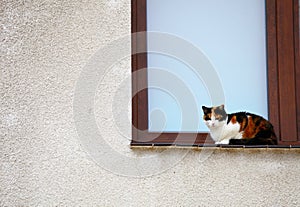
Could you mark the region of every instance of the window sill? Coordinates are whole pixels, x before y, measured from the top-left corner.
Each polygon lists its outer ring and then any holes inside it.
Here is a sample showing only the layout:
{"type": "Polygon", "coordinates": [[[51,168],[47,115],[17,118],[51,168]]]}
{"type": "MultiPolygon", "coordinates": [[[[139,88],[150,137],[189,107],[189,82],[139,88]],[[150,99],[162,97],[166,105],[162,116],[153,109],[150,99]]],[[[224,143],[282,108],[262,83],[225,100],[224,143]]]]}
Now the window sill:
{"type": "Polygon", "coordinates": [[[129,146],[133,149],[138,148],[184,148],[192,148],[196,149],[203,148],[219,148],[226,149],[230,148],[249,149],[257,148],[266,149],[300,149],[300,145],[232,145],[212,144],[182,144],[164,143],[131,143],[131,146],[129,146]]]}

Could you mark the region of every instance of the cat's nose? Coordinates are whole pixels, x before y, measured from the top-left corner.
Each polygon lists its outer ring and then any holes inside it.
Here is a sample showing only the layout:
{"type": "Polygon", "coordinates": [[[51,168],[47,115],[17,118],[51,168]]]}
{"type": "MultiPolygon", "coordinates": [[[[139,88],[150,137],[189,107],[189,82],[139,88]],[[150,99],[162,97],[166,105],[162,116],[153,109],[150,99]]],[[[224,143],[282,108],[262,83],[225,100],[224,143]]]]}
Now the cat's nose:
{"type": "Polygon", "coordinates": [[[215,123],[212,123],[213,128],[215,125],[215,123]]]}

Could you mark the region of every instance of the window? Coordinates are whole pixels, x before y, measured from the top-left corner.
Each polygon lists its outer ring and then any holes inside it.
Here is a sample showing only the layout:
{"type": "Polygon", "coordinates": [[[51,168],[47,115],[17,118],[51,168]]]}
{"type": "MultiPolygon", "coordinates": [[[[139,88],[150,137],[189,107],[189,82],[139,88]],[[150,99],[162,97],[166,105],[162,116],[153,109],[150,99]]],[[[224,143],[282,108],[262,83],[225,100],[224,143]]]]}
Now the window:
{"type": "MultiPolygon", "coordinates": [[[[299,0],[266,0],[266,38],[267,60],[268,110],[269,120],[273,123],[280,145],[300,145],[300,83],[299,38],[299,0]]],[[[207,143],[212,143],[207,133],[187,132],[175,131],[177,132],[163,132],[159,133],[149,131],[148,97],[147,58],[147,52],[140,53],[135,54],[136,48],[142,48],[147,51],[147,37],[145,34],[137,38],[133,34],[132,43],[133,54],[132,57],[132,70],[133,74],[132,81],[132,87],[134,96],[132,100],[132,121],[133,125],[132,136],[132,145],[151,145],[155,144],[166,145],[176,144],[191,145],[197,145],[207,143]],[[139,76],[135,74],[138,70],[139,76]]],[[[132,33],[147,31],[147,0],[132,0],[132,33]]]]}

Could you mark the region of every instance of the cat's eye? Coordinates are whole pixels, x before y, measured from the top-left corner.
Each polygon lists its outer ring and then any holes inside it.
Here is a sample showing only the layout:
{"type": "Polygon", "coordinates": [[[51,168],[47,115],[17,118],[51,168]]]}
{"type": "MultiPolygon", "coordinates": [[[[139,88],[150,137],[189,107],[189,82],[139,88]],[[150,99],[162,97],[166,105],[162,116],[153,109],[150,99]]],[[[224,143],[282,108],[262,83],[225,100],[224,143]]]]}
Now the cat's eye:
{"type": "Polygon", "coordinates": [[[223,117],[220,115],[216,115],[215,118],[217,120],[219,120],[223,117]]]}

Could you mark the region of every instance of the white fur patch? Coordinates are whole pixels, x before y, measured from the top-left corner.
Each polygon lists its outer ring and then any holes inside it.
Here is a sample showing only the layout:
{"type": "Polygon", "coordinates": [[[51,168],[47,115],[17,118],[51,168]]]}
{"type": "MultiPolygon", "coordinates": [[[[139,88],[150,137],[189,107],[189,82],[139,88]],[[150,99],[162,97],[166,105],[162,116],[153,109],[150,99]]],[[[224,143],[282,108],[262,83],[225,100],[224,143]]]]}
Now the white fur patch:
{"type": "Polygon", "coordinates": [[[229,141],[229,139],[224,139],[224,140],[216,142],[214,143],[217,144],[229,144],[230,139],[229,141]]]}
{"type": "Polygon", "coordinates": [[[219,122],[219,121],[214,119],[214,117],[212,117],[211,120],[207,121],[205,121],[206,124],[210,130],[210,133],[212,138],[215,142],[217,144],[228,144],[230,139],[241,139],[242,137],[243,132],[239,132],[240,128],[240,124],[238,122],[234,124],[233,125],[230,121],[227,125],[227,120],[219,122]]]}

